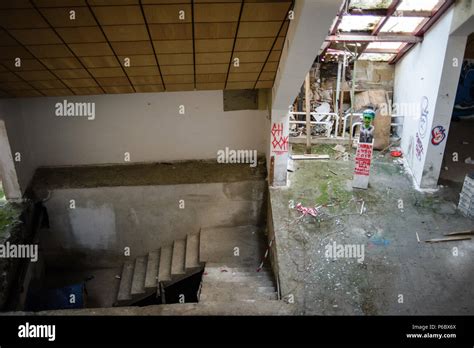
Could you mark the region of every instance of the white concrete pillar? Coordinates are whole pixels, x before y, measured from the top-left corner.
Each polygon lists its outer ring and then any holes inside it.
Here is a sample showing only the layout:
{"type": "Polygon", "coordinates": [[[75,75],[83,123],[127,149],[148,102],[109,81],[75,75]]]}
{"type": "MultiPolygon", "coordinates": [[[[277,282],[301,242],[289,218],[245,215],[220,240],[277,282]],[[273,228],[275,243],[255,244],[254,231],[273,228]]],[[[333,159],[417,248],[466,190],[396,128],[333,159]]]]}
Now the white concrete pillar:
{"type": "Polygon", "coordinates": [[[0,119],[0,175],[2,183],[6,198],[9,200],[17,201],[21,200],[22,196],[14,163],[4,121],[0,119]]]}
{"type": "Polygon", "coordinates": [[[272,92],[272,102],[269,152],[268,161],[270,176],[273,172],[273,186],[286,186],[289,130],[288,115],[289,108],[293,103],[304,81],[306,75],[310,70],[313,63],[316,58],[341,5],[342,1],[328,0],[299,0],[295,2],[294,13],[291,20],[279,65],[272,92]],[[270,169],[272,156],[274,160],[274,166],[270,169]]]}

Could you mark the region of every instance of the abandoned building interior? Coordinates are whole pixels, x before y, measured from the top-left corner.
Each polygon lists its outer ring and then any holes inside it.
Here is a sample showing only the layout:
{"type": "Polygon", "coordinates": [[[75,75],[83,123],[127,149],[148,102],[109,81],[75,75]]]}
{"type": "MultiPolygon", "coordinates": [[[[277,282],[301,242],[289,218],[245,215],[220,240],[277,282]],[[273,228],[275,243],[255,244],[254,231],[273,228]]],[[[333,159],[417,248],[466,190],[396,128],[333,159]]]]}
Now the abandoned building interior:
{"type": "Polygon", "coordinates": [[[66,315],[474,315],[474,5],[473,0],[66,0],[5,0],[0,3],[0,309],[3,314],[66,315]]]}

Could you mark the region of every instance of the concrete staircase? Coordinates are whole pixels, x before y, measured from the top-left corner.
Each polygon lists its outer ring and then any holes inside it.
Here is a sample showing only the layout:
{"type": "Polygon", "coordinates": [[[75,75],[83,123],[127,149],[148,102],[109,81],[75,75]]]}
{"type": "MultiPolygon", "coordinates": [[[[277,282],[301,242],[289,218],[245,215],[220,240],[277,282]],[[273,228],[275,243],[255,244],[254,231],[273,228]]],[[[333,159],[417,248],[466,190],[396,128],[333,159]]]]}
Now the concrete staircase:
{"type": "Polygon", "coordinates": [[[265,239],[256,226],[240,226],[228,228],[205,228],[196,234],[190,234],[184,239],[175,240],[173,244],[165,246],[144,256],[125,262],[123,268],[116,304],[120,306],[130,305],[155,293],[160,295],[160,287],[166,287],[201,271],[205,267],[200,290],[198,294],[199,302],[213,305],[245,302],[250,303],[275,300],[278,298],[272,273],[268,268],[257,270],[263,258],[266,246],[265,239]]]}
{"type": "Polygon", "coordinates": [[[168,245],[156,250],[152,251],[146,256],[141,256],[125,262],[123,266],[119,288],[115,305],[118,306],[126,306],[139,301],[154,294],[160,296],[160,286],[164,287],[169,286],[181,280],[199,272],[203,270],[203,264],[199,262],[199,251],[200,233],[187,235],[185,239],[175,240],[172,245],[168,245]]]}
{"type": "Polygon", "coordinates": [[[272,272],[269,268],[258,269],[264,255],[266,246],[265,239],[256,226],[240,226],[242,227],[203,229],[201,233],[201,246],[200,250],[201,260],[206,262],[202,280],[199,298],[200,303],[220,303],[224,306],[230,303],[254,302],[263,302],[278,299],[272,272]]]}

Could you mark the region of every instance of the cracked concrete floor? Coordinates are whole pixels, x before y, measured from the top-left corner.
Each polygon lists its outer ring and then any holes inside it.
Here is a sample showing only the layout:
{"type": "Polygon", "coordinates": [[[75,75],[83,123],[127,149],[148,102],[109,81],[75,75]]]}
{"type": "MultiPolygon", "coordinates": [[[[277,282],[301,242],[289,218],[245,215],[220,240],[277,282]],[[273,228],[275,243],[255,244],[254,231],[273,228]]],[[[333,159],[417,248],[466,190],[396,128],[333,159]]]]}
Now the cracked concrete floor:
{"type": "Polygon", "coordinates": [[[369,190],[353,190],[351,184],[353,161],[295,161],[295,171],[289,174],[290,185],[286,188],[272,188],[270,193],[272,206],[282,293],[288,300],[293,294],[298,313],[309,315],[437,315],[474,314],[474,240],[437,243],[423,243],[428,239],[442,237],[444,233],[474,229],[474,221],[464,217],[455,210],[460,188],[444,187],[434,193],[421,193],[412,188],[411,178],[406,174],[401,166],[390,159],[377,157],[373,164],[369,190]],[[327,258],[326,245],[335,243],[339,245],[355,245],[364,246],[364,261],[359,263],[356,258],[327,258]],[[324,205],[320,219],[308,216],[298,220],[300,213],[291,207],[299,201],[305,206],[324,205]],[[366,209],[361,216],[362,200],[366,209]],[[416,232],[422,242],[417,242],[416,232]]]}

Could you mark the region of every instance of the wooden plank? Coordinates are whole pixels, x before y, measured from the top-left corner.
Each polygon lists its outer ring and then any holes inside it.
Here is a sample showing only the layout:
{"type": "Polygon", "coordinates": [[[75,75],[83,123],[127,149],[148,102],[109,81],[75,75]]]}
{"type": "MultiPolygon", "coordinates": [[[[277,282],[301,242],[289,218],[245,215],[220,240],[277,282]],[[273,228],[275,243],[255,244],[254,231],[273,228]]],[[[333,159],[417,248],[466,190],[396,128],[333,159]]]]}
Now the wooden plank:
{"type": "Polygon", "coordinates": [[[474,230],[466,230],[468,231],[453,232],[445,234],[443,235],[448,236],[463,235],[467,235],[474,234],[474,230]]]}
{"type": "Polygon", "coordinates": [[[308,72],[305,79],[305,101],[306,123],[306,154],[311,154],[311,142],[312,138],[311,131],[312,127],[311,126],[311,116],[310,111],[311,113],[310,106],[311,108],[310,97],[310,77],[309,72],[308,72]]]}
{"type": "Polygon", "coordinates": [[[427,240],[424,241],[427,243],[432,243],[445,242],[452,241],[467,240],[471,240],[471,237],[461,236],[452,236],[450,237],[442,238],[438,238],[427,240]]]}
{"type": "Polygon", "coordinates": [[[328,155],[323,155],[309,154],[305,154],[303,155],[293,155],[292,154],[291,159],[296,160],[326,160],[330,159],[330,156],[328,155]]]}

